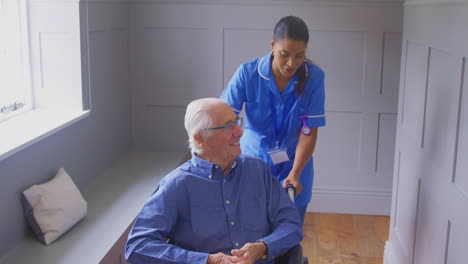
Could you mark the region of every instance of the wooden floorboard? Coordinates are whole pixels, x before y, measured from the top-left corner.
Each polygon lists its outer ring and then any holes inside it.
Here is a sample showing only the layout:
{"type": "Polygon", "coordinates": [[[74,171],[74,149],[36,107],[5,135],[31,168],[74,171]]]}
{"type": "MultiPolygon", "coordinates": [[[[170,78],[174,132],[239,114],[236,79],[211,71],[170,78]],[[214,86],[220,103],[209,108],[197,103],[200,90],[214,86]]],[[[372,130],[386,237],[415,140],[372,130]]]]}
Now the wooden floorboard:
{"type": "Polygon", "coordinates": [[[304,238],[301,244],[304,251],[304,255],[309,258],[309,263],[316,264],[383,264],[383,253],[385,241],[388,240],[389,216],[378,216],[338,214],[307,213],[305,219],[303,228],[304,232],[304,238]]]}

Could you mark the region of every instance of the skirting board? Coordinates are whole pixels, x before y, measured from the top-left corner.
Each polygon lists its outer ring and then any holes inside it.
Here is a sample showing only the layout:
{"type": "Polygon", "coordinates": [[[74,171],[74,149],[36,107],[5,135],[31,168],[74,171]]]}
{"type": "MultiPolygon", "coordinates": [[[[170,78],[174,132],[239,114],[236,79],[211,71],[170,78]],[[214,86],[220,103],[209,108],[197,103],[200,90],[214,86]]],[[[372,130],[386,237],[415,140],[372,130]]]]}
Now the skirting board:
{"type": "Polygon", "coordinates": [[[391,211],[391,190],[348,190],[317,187],[313,189],[312,196],[312,200],[309,204],[307,210],[309,212],[331,213],[352,214],[377,215],[384,215],[389,216],[391,211]]]}

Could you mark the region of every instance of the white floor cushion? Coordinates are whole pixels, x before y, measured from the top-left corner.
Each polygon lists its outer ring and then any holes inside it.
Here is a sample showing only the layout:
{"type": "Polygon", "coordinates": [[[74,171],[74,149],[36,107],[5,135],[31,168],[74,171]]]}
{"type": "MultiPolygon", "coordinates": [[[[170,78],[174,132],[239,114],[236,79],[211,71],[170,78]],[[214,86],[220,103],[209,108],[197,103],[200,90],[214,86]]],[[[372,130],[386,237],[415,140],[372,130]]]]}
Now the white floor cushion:
{"type": "Polygon", "coordinates": [[[26,217],[38,239],[47,245],[55,240],[72,227],[79,221],[86,216],[87,210],[87,204],[73,181],[65,170],[61,168],[53,179],[45,183],[32,186],[23,192],[23,203],[26,217]]]}

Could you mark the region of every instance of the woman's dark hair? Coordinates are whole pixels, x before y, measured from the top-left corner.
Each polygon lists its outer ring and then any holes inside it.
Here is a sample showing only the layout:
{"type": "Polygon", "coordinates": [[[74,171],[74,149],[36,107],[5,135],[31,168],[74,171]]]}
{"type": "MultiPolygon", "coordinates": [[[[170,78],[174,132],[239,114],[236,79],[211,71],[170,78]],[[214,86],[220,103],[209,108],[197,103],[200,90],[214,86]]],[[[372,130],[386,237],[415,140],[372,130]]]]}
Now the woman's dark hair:
{"type": "MultiPolygon", "coordinates": [[[[309,39],[309,32],[307,26],[304,21],[300,18],[295,16],[287,16],[280,19],[277,23],[274,29],[273,39],[275,43],[280,40],[287,39],[295,40],[304,41],[306,46],[307,46],[309,39]]],[[[304,93],[306,83],[308,78],[304,62],[297,71],[298,81],[295,86],[295,90],[296,94],[300,96],[304,93]]]]}

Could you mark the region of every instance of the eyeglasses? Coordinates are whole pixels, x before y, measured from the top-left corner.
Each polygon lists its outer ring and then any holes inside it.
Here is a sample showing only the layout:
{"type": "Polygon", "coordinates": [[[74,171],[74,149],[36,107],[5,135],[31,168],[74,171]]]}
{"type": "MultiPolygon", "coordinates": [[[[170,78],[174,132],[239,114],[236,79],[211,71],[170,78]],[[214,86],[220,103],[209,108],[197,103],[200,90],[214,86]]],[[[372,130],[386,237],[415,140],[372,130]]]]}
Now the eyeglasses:
{"type": "Polygon", "coordinates": [[[234,129],[235,125],[242,127],[243,122],[243,118],[241,117],[235,117],[237,118],[233,121],[231,121],[222,126],[209,128],[203,129],[206,130],[212,130],[225,129],[230,132],[232,132],[234,129]]]}

